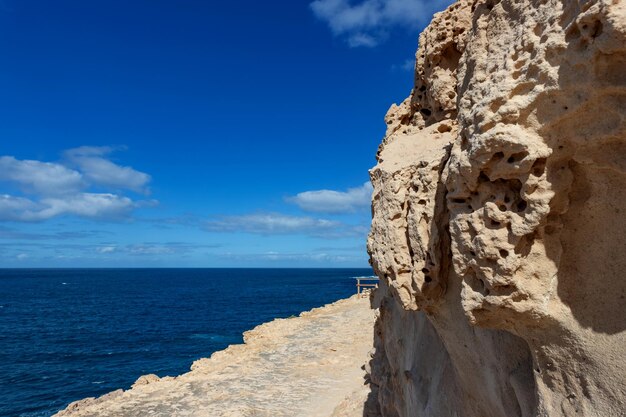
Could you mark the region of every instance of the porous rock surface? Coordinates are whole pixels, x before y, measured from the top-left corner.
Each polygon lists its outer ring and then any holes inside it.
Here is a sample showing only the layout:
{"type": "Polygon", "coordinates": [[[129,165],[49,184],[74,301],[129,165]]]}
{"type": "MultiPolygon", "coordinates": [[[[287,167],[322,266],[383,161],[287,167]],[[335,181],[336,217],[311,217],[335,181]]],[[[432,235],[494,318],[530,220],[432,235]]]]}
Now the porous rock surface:
{"type": "Polygon", "coordinates": [[[622,0],[460,0],[435,17],[419,38],[413,91],[400,106],[393,105],[386,116],[387,134],[378,151],[378,164],[370,171],[374,188],[372,225],[367,249],[381,285],[371,302],[381,310],[375,326],[375,353],[369,365],[381,415],[392,417],[626,416],[626,51],[626,2],[622,0]]]}

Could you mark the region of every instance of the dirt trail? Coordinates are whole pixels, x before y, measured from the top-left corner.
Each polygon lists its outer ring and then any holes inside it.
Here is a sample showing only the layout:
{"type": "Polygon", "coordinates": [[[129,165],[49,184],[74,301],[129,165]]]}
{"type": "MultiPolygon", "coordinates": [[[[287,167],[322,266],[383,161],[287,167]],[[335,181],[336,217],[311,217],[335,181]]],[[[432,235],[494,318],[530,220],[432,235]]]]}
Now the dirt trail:
{"type": "Polygon", "coordinates": [[[174,378],[168,377],[144,376],[128,391],[119,390],[96,399],[85,399],[72,404],[56,416],[86,417],[91,416],[139,417],[154,416],[252,417],[328,417],[332,416],[359,417],[363,415],[363,404],[368,392],[362,368],[372,347],[374,311],[369,308],[369,300],[355,296],[305,313],[296,318],[279,319],[263,324],[244,334],[245,344],[232,346],[194,363],[190,372],[174,378]]]}

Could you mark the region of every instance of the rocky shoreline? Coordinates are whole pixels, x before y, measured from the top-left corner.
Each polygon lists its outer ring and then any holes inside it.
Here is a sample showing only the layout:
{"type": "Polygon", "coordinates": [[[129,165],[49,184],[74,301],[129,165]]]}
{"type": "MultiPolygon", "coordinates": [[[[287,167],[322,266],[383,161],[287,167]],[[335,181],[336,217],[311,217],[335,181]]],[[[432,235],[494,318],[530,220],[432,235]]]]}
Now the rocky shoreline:
{"type": "Polygon", "coordinates": [[[176,377],[159,377],[155,375],[146,375],[139,378],[131,389],[114,391],[99,398],[89,398],[74,402],[54,416],[60,417],[194,416],[229,417],[242,416],[360,417],[364,415],[364,407],[370,391],[365,379],[364,364],[373,345],[373,326],[376,312],[371,309],[369,299],[354,296],[304,313],[297,317],[270,321],[244,333],[244,344],[233,345],[206,358],[194,362],[189,372],[176,377]]]}

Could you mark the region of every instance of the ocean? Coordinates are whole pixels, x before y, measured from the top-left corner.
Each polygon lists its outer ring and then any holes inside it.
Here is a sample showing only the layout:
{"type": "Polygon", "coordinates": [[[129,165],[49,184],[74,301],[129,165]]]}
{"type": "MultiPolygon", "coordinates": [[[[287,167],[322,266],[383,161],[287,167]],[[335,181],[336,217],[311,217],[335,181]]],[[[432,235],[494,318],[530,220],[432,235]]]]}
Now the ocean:
{"type": "Polygon", "coordinates": [[[373,275],[370,269],[24,269],[0,270],[0,417],[48,417],[75,400],[100,395],[119,388],[128,389],[140,375],[152,373],[162,376],[186,373],[193,361],[242,341],[242,333],[264,322],[293,315],[355,294],[355,277],[373,275]]]}

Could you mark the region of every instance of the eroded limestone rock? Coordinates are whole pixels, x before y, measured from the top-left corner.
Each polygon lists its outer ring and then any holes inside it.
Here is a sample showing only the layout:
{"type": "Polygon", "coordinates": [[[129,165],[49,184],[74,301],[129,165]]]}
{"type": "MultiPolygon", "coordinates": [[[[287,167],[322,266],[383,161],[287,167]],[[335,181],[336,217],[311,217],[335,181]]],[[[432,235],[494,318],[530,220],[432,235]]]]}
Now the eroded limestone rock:
{"type": "Polygon", "coordinates": [[[400,106],[392,106],[386,117],[388,132],[378,152],[379,164],[370,172],[374,187],[372,228],[368,242],[373,267],[381,279],[381,288],[372,301],[381,311],[376,330],[376,354],[371,363],[371,378],[378,386],[379,403],[383,416],[620,416],[626,408],[626,219],[624,214],[626,199],[626,5],[625,1],[525,1],[461,0],[442,12],[420,36],[413,92],[400,106]]]}

